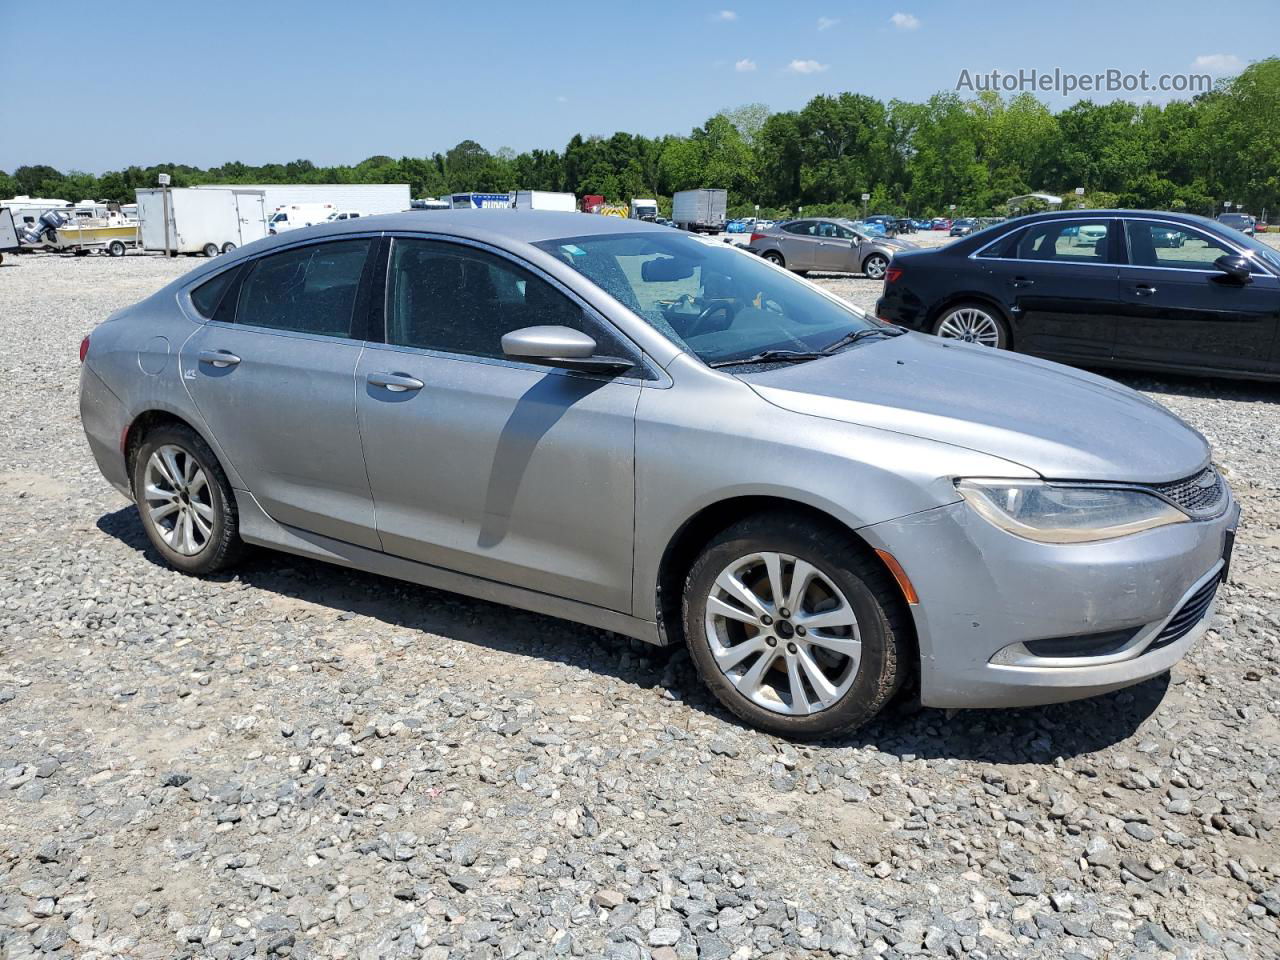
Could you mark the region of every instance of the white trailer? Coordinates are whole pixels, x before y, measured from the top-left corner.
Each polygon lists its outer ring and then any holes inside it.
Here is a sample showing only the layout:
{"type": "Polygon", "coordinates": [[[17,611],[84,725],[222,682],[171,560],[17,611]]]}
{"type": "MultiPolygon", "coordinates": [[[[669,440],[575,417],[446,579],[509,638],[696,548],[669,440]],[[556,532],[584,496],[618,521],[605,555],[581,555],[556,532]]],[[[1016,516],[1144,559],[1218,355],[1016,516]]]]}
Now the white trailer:
{"type": "MultiPolygon", "coordinates": [[[[263,193],[256,189],[236,187],[219,189],[176,188],[168,190],[168,250],[175,253],[215,256],[267,236],[266,213],[263,193]]],[[[136,189],[142,248],[153,251],[166,251],[165,210],[165,190],[158,188],[136,189]]]]}
{"type": "Polygon", "coordinates": [[[577,208],[577,201],[575,195],[571,193],[544,191],[517,191],[511,194],[512,200],[512,205],[515,209],[546,210],[569,212],[575,212],[577,208]]]}
{"type": "Polygon", "coordinates": [[[9,252],[16,252],[21,249],[12,214],[7,207],[0,207],[0,262],[3,262],[3,254],[9,252]]]}
{"type": "Polygon", "coordinates": [[[283,207],[294,205],[329,204],[331,210],[356,210],[367,216],[410,210],[411,202],[409,184],[397,184],[231,184],[200,186],[193,189],[248,189],[260,191],[264,194],[265,207],[269,214],[283,207]]]}
{"type": "Polygon", "coordinates": [[[726,189],[703,188],[678,192],[673,195],[673,211],[672,220],[678,228],[696,232],[718,233],[723,231],[726,225],[727,193],[726,189]]]}

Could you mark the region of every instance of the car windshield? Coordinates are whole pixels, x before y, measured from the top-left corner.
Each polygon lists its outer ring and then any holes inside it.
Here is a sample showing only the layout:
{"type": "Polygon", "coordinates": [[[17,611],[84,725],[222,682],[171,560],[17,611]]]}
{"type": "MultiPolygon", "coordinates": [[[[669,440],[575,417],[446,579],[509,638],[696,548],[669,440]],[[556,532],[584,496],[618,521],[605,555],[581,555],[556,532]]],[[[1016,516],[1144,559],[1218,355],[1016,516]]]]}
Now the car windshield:
{"type": "Polygon", "coordinates": [[[535,245],[571,266],[677,344],[709,364],[723,365],[771,351],[804,352],[821,350],[857,331],[881,327],[859,310],[743,250],[681,234],[660,231],[655,233],[609,234],[544,241],[535,245]]]}
{"type": "Polygon", "coordinates": [[[1264,261],[1276,271],[1280,271],[1280,251],[1246,234],[1231,237],[1232,243],[1246,248],[1259,259],[1264,261]]]}

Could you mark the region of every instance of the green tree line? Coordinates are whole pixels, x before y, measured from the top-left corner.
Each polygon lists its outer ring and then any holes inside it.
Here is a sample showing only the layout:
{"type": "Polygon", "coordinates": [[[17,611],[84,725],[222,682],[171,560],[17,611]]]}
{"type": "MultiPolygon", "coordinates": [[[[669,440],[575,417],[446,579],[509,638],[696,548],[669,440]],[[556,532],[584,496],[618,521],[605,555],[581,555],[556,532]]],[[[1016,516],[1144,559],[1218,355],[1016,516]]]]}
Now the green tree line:
{"type": "Polygon", "coordinates": [[[96,175],[31,164],[0,175],[0,197],[16,194],[130,202],[136,188],[155,186],[157,173],[170,173],[176,186],[206,183],[408,183],[415,198],[465,191],[549,190],[602,195],[614,203],[637,197],[667,198],[675,191],[703,186],[728,188],[732,213],[742,215],[758,204],[771,216],[804,207],[817,214],[861,210],[861,193],[871,193],[870,211],[926,216],[946,213],[952,203],[965,214],[998,213],[1009,197],[1041,190],[1067,195],[1084,187],[1089,204],[1218,213],[1226,200],[1255,213],[1280,207],[1280,57],[1257,62],[1193,100],[1153,104],[1079,102],[1055,113],[1029,93],[1006,98],[990,92],[968,100],[952,92],[938,93],[925,102],[883,101],[857,93],[817,96],[798,111],[773,112],[759,103],[717,113],[687,135],[649,137],[621,132],[608,137],[575,135],[562,150],[490,151],[472,139],[426,157],[372,156],[356,165],[318,166],[307,160],[257,166],[234,162],[206,169],[180,164],[137,166],[96,175]]]}

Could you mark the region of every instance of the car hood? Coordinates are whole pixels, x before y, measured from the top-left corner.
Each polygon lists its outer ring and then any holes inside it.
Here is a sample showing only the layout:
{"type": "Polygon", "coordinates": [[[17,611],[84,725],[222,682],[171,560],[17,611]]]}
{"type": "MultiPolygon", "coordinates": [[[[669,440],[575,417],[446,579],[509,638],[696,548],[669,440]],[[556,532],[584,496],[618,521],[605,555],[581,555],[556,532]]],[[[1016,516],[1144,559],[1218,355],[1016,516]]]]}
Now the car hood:
{"type": "Polygon", "coordinates": [[[906,250],[919,248],[919,244],[913,241],[894,238],[878,237],[880,238],[872,238],[877,242],[898,249],[906,250]]]}
{"type": "Polygon", "coordinates": [[[1162,483],[1185,478],[1208,464],[1211,450],[1205,438],[1164,407],[1113,381],[1054,363],[1007,352],[911,333],[884,340],[871,340],[832,357],[741,376],[766,401],[795,412],[869,426],[964,447],[1020,464],[1047,478],[1149,483],[1162,483]]]}

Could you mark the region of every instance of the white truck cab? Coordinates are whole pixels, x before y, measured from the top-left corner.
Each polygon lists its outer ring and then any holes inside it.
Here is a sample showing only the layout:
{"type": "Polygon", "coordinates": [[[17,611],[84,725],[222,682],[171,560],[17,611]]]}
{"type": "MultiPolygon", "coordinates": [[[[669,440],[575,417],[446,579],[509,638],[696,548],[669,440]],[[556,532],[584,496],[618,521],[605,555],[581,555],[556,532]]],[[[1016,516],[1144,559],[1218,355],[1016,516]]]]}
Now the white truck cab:
{"type": "Polygon", "coordinates": [[[326,222],[335,209],[332,203],[299,203],[297,204],[288,204],[277,207],[268,220],[268,232],[273,235],[290,230],[326,222]]]}

